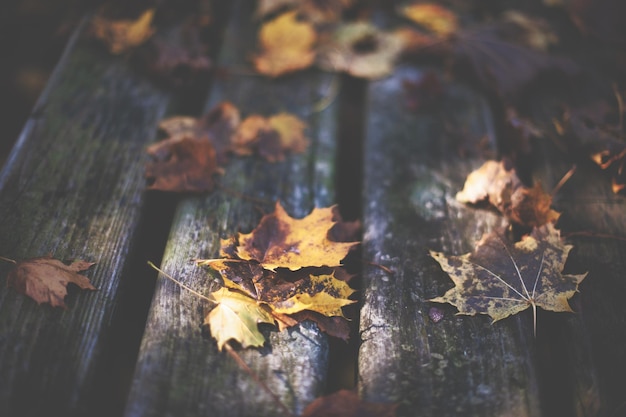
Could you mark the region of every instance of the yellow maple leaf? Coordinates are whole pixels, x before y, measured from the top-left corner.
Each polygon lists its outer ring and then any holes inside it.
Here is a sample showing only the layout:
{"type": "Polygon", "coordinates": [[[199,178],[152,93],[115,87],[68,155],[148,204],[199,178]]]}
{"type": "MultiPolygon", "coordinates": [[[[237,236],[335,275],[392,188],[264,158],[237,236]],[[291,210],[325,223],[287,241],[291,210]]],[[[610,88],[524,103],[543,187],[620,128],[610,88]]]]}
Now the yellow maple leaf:
{"type": "Polygon", "coordinates": [[[211,293],[210,298],[218,304],[211,310],[205,319],[204,324],[209,326],[212,335],[216,340],[220,351],[228,341],[233,339],[240,343],[243,348],[250,346],[262,346],[265,342],[265,338],[258,329],[258,323],[265,323],[274,324],[275,320],[266,306],[261,305],[246,295],[224,288],[211,293]]]}
{"type": "Polygon", "coordinates": [[[312,24],[298,21],[296,17],[296,12],[287,12],[263,25],[259,33],[259,39],[262,53],[253,58],[254,64],[257,71],[265,75],[276,77],[286,73],[306,68],[315,61],[315,53],[312,48],[317,39],[317,34],[312,24]]]}
{"type": "Polygon", "coordinates": [[[120,54],[141,44],[151,37],[154,33],[154,29],[152,23],[155,11],[154,9],[147,9],[135,20],[126,19],[118,20],[112,20],[100,15],[95,16],[91,24],[91,29],[95,37],[103,41],[107,46],[110,52],[114,54],[120,54]]]}
{"type": "Polygon", "coordinates": [[[249,234],[239,234],[239,245],[235,253],[240,259],[257,261],[266,269],[286,268],[294,270],[309,266],[339,266],[348,253],[359,242],[335,242],[328,239],[328,232],[335,225],[333,208],[316,208],[309,215],[302,219],[295,219],[290,217],[278,201],[274,213],[264,216],[257,227],[249,234]]]}
{"type": "Polygon", "coordinates": [[[437,4],[431,3],[415,3],[402,6],[399,12],[409,19],[441,37],[446,37],[458,31],[458,20],[455,14],[448,9],[437,4]]]}
{"type": "Polygon", "coordinates": [[[321,276],[310,275],[309,280],[298,285],[298,290],[296,294],[284,300],[275,300],[267,301],[273,311],[283,314],[293,314],[301,311],[308,310],[317,312],[327,316],[339,316],[343,317],[342,307],[356,302],[347,298],[355,292],[346,282],[337,279],[332,275],[319,275],[321,276]]]}

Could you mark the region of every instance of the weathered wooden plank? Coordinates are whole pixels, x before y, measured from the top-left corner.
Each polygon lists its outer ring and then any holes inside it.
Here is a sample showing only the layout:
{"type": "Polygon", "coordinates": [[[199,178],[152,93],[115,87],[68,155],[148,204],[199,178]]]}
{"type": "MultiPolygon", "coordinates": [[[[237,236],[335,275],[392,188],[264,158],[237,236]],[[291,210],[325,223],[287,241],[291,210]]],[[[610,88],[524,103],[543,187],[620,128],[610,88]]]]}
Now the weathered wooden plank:
{"type": "Polygon", "coordinates": [[[365,267],[363,282],[363,303],[360,319],[362,343],[359,354],[359,389],[364,399],[400,403],[399,415],[442,416],[540,416],[540,408],[537,382],[535,373],[532,322],[530,315],[523,313],[492,325],[487,317],[454,316],[456,310],[453,306],[430,303],[426,300],[444,293],[453,284],[436,262],[427,255],[428,249],[459,255],[471,251],[477,238],[504,222],[496,213],[466,207],[455,201],[455,195],[462,187],[466,176],[483,162],[485,157],[472,153],[484,138],[488,138],[494,150],[495,139],[489,109],[481,96],[460,85],[446,85],[442,106],[436,112],[413,114],[405,106],[403,80],[414,80],[421,75],[419,69],[402,67],[392,77],[371,83],[369,87],[365,152],[364,230],[363,249],[366,262],[378,263],[392,269],[393,275],[375,267],[365,267]],[[428,317],[432,307],[442,310],[445,315],[439,323],[428,317]],[[470,154],[461,158],[462,150],[470,154]]]}
{"type": "MultiPolygon", "coordinates": [[[[576,162],[576,172],[555,195],[554,207],[563,214],[557,224],[569,243],[574,245],[566,268],[575,273],[589,272],[580,287],[580,293],[570,302],[577,314],[554,317],[543,316],[544,330],[538,333],[538,344],[543,347],[540,358],[546,373],[560,375],[555,381],[562,389],[551,396],[561,396],[552,406],[553,410],[567,410],[570,416],[595,416],[618,415],[623,413],[626,382],[626,305],[622,298],[626,285],[625,277],[626,264],[626,198],[612,193],[609,177],[590,161],[580,161],[585,156],[565,152],[557,147],[548,134],[535,142],[533,147],[532,164],[526,168],[535,178],[545,184],[547,189],[553,188],[576,162]]],[[[544,98],[539,94],[533,98],[533,119],[547,127],[546,132],[551,130],[553,117],[559,118],[563,109],[553,96],[544,98]]],[[[567,140],[570,145],[575,141],[567,140]]]]}
{"type": "MultiPolygon", "coordinates": [[[[95,371],[106,343],[111,318],[118,302],[118,292],[143,200],[143,149],[154,135],[156,124],[165,111],[169,98],[128,68],[123,58],[110,56],[100,47],[76,33],[0,175],[0,253],[5,257],[21,259],[51,254],[62,259],[80,258],[98,263],[87,275],[99,290],[94,292],[70,292],[67,311],[39,305],[3,285],[0,294],[0,414],[4,416],[75,415],[94,415],[97,411],[93,395],[95,371]]],[[[10,266],[3,262],[0,269],[4,277],[10,266]]],[[[111,391],[100,393],[104,399],[111,391]]]]}
{"type": "MultiPolygon", "coordinates": [[[[333,76],[312,70],[274,80],[252,74],[247,59],[255,44],[257,25],[251,21],[253,2],[238,2],[226,33],[219,64],[231,73],[228,78],[216,81],[207,105],[207,109],[225,99],[239,107],[245,116],[254,112],[267,116],[283,110],[294,113],[308,122],[307,135],[312,142],[305,154],[288,157],[283,163],[270,164],[257,157],[232,158],[220,182],[222,188],[205,197],[186,198],[179,204],[161,268],[190,287],[207,294],[218,287],[219,281],[211,277],[205,269],[193,266],[189,259],[217,257],[219,249],[219,238],[225,238],[239,231],[248,232],[258,223],[262,213],[273,210],[273,202],[279,198],[291,216],[303,217],[315,207],[328,206],[333,202],[333,159],[335,151],[335,109],[333,105],[318,113],[313,108],[327,93],[333,76]]],[[[201,328],[203,317],[210,307],[202,300],[165,279],[159,279],[140,352],[126,415],[159,416],[169,415],[274,416],[283,414],[270,397],[225,353],[218,352],[215,342],[201,328]]],[[[265,348],[242,351],[240,355],[292,411],[298,413],[322,391],[326,374],[327,354],[327,338],[310,322],[284,332],[268,331],[269,342],[265,348]]]]}

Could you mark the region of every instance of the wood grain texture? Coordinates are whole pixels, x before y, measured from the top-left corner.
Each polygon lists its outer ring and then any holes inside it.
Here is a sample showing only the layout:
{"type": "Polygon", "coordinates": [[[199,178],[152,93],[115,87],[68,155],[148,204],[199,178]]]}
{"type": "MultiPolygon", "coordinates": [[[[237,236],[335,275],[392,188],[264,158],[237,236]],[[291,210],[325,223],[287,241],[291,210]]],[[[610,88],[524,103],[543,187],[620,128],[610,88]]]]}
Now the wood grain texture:
{"type": "MultiPolygon", "coordinates": [[[[207,295],[220,286],[220,281],[203,268],[194,267],[191,258],[215,258],[219,251],[219,239],[228,237],[239,231],[248,232],[258,223],[262,214],[272,211],[274,203],[278,198],[291,216],[302,217],[315,208],[333,204],[333,182],[335,143],[335,109],[333,105],[318,113],[313,107],[327,95],[333,77],[310,70],[274,80],[254,74],[246,58],[254,51],[257,26],[252,20],[253,2],[237,2],[226,34],[219,63],[230,74],[213,85],[207,109],[226,99],[239,107],[244,117],[254,112],[266,117],[282,110],[294,113],[308,124],[307,135],[312,141],[306,153],[288,157],[284,162],[271,164],[257,157],[231,158],[220,181],[220,189],[205,197],[186,198],[179,204],[162,264],[164,270],[189,286],[207,295]]],[[[281,412],[269,396],[225,353],[218,352],[215,342],[201,326],[204,316],[212,306],[164,278],[159,280],[147,324],[126,412],[127,416],[213,415],[218,416],[278,416],[281,412]]],[[[283,332],[265,329],[270,341],[265,348],[240,351],[242,358],[296,414],[322,392],[325,381],[328,351],[326,337],[310,322],[283,332]]]]}
{"type": "MultiPolygon", "coordinates": [[[[38,305],[30,299],[2,286],[0,292],[0,414],[4,416],[75,415],[94,415],[94,404],[87,400],[94,384],[94,370],[102,352],[118,297],[118,291],[142,204],[144,148],[154,135],[156,124],[165,111],[169,98],[134,74],[121,59],[110,57],[102,48],[76,34],[69,46],[0,175],[0,253],[6,257],[21,259],[51,254],[60,259],[82,259],[98,263],[86,274],[99,290],[94,292],[71,291],[66,300],[70,308],[66,311],[38,305]]],[[[2,263],[0,271],[4,277],[11,265],[2,263]]]]}
{"type": "Polygon", "coordinates": [[[364,270],[363,304],[360,317],[362,343],[359,354],[359,390],[365,400],[399,403],[398,416],[441,416],[540,416],[539,395],[535,369],[531,315],[524,313],[492,325],[488,317],[455,316],[455,307],[426,301],[452,288],[452,282],[435,261],[426,254],[429,249],[457,255],[469,252],[482,234],[504,224],[503,219],[492,211],[474,209],[458,203],[455,198],[469,172],[481,165],[487,155],[495,157],[493,144],[490,151],[475,153],[485,138],[492,144],[496,142],[489,109],[480,95],[456,84],[446,84],[442,106],[431,113],[413,114],[405,105],[404,80],[415,80],[421,75],[418,69],[401,67],[389,78],[371,83],[369,88],[365,150],[364,237],[363,241],[365,261],[381,264],[393,270],[393,275],[373,266],[364,270]],[[438,323],[429,318],[430,308],[437,308],[445,314],[438,323]]]}
{"type": "Polygon", "coordinates": [[[552,411],[567,410],[569,415],[580,417],[622,415],[625,409],[624,395],[626,384],[626,305],[622,296],[626,288],[625,274],[626,268],[626,197],[612,193],[609,176],[582,154],[578,154],[572,146],[565,153],[561,145],[564,138],[553,132],[552,119],[560,117],[562,107],[556,95],[536,94],[533,98],[532,118],[548,132],[544,138],[533,143],[533,151],[526,168],[534,180],[542,182],[548,190],[554,187],[568,170],[576,164],[576,172],[555,195],[554,206],[562,215],[557,225],[568,242],[574,246],[565,269],[574,273],[589,272],[579,288],[579,293],[570,302],[576,314],[552,316],[548,314],[538,317],[544,324],[539,327],[537,344],[541,349],[541,360],[544,375],[559,375],[558,379],[546,382],[561,385],[560,391],[548,391],[545,395],[559,398],[552,411]]]}

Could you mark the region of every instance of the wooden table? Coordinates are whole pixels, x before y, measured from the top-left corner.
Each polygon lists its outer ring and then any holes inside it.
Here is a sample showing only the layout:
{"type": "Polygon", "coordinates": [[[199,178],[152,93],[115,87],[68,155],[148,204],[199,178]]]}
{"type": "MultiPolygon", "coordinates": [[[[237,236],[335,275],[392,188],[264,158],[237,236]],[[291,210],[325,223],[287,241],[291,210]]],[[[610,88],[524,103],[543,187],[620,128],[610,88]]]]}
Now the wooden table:
{"type": "MultiPolygon", "coordinates": [[[[433,67],[401,64],[391,76],[370,83],[312,69],[274,80],[252,74],[248,58],[255,45],[259,21],[252,21],[253,2],[237,1],[231,8],[217,7],[224,30],[216,66],[230,71],[213,79],[204,104],[195,109],[197,115],[226,99],[246,113],[292,112],[308,123],[307,136],[313,141],[306,152],[272,164],[255,157],[235,158],[229,163],[216,191],[201,196],[148,193],[143,175],[147,146],[157,140],[158,121],[181,110],[181,97],[148,81],[122,56],[112,56],[86,35],[84,25],[76,31],[0,175],[0,255],[17,259],[53,254],[60,259],[82,258],[97,263],[87,274],[98,292],[69,292],[67,310],[42,306],[6,287],[0,291],[0,416],[281,416],[275,402],[229,357],[221,351],[201,325],[207,304],[151,270],[145,262],[160,263],[162,269],[193,288],[217,289],[221,282],[189,260],[216,257],[221,239],[240,231],[249,232],[279,199],[291,216],[300,217],[338,201],[363,222],[363,267],[358,286],[360,316],[354,321],[356,335],[348,348],[332,341],[309,321],[283,332],[268,331],[269,342],[264,348],[241,351],[241,357],[296,415],[310,402],[340,385],[356,388],[364,400],[399,404],[398,416],[617,416],[626,413],[626,302],[626,241],[602,236],[626,237],[626,199],[612,193],[607,176],[595,164],[577,161],[557,150],[550,140],[537,141],[524,161],[525,172],[551,190],[576,161],[577,173],[558,191],[553,206],[563,212],[560,227],[574,247],[568,269],[590,272],[571,302],[575,314],[539,312],[536,338],[529,310],[492,325],[488,317],[457,316],[454,306],[435,305],[443,314],[441,321],[428,317],[434,304],[427,301],[451,288],[452,282],[428,253],[429,248],[455,254],[469,253],[480,236],[506,223],[497,212],[463,205],[453,198],[470,172],[485,161],[487,152],[458,153],[458,131],[467,136],[466,148],[489,150],[495,156],[502,153],[493,96],[460,81],[448,81],[437,111],[418,113],[406,109],[406,80],[418,80],[433,67]],[[334,382],[337,350],[349,355],[338,360],[354,372],[345,383],[334,382]],[[336,92],[329,105],[318,105],[336,92]]],[[[537,119],[550,117],[546,97],[539,94],[530,101],[536,103],[537,119]]],[[[0,264],[3,277],[10,268],[0,264]]]]}

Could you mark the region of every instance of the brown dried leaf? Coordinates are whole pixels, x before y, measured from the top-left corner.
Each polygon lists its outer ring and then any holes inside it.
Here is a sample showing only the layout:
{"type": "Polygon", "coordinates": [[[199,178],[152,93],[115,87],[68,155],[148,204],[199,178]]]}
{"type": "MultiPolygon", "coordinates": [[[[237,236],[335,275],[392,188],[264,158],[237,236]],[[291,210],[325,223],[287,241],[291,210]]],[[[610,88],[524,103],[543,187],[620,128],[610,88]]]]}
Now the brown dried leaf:
{"type": "Polygon", "coordinates": [[[328,232],[336,223],[333,219],[333,208],[316,208],[309,215],[302,219],[295,219],[290,217],[277,201],[274,213],[264,216],[257,227],[249,234],[239,234],[239,245],[237,249],[237,256],[242,259],[258,261],[265,269],[287,268],[293,270],[311,266],[338,266],[352,248],[356,246],[359,242],[333,242],[328,239],[328,232]]]}
{"type": "Polygon", "coordinates": [[[218,304],[206,317],[205,323],[210,326],[212,335],[217,339],[219,349],[230,339],[234,339],[241,343],[243,347],[252,346],[261,346],[265,339],[256,327],[257,323],[278,323],[280,330],[290,327],[306,319],[313,319],[326,331],[333,335],[346,339],[349,335],[349,329],[342,313],[342,307],[356,302],[347,298],[354,292],[344,281],[336,279],[333,275],[311,275],[293,282],[283,281],[278,273],[261,269],[258,264],[251,262],[213,261],[207,264],[222,275],[225,287],[211,294],[211,298],[218,304]]]}
{"type": "Polygon", "coordinates": [[[96,290],[87,277],[77,273],[89,269],[94,263],[77,260],[68,265],[51,257],[40,257],[17,262],[8,275],[7,286],[11,286],[21,293],[27,295],[40,304],[48,303],[54,307],[68,308],[63,300],[67,294],[67,285],[71,283],[76,285],[83,289],[96,290]]]}
{"type": "Polygon", "coordinates": [[[329,335],[343,340],[348,342],[350,335],[350,327],[348,321],[343,316],[334,316],[330,317],[314,311],[306,310],[289,315],[296,323],[299,323],[308,320],[315,322],[320,330],[329,335]]]}
{"type": "Polygon", "coordinates": [[[335,278],[335,272],[341,277],[346,278],[345,271],[339,272],[340,268],[335,269],[327,268],[304,268],[296,272],[281,270],[277,272],[264,269],[257,262],[223,259],[225,260],[196,261],[200,265],[207,265],[221,274],[225,287],[242,292],[255,300],[269,305],[274,313],[285,315],[290,315],[305,310],[315,311],[326,316],[343,316],[340,308],[355,302],[347,298],[354,292],[348,285],[346,279],[335,278]],[[305,270],[310,273],[299,273],[305,270]]]}
{"type": "Polygon", "coordinates": [[[257,71],[262,74],[275,77],[309,67],[315,61],[315,53],[312,48],[317,39],[317,34],[313,26],[307,22],[297,21],[296,12],[288,12],[263,25],[258,36],[262,53],[253,58],[254,64],[257,71]]]}
{"type": "Polygon", "coordinates": [[[322,329],[332,335],[347,339],[350,333],[341,309],[356,301],[348,299],[354,292],[347,283],[351,277],[344,269],[336,266],[358,242],[335,242],[326,238],[332,228],[339,224],[339,230],[334,232],[344,238],[350,238],[355,232],[354,224],[342,222],[336,208],[315,209],[310,215],[301,220],[290,218],[278,202],[275,212],[262,218],[258,226],[249,234],[222,240],[220,254],[225,259],[196,260],[196,264],[209,266],[221,275],[225,286],[213,297],[219,304],[223,298],[228,302],[218,310],[219,319],[209,325],[218,329],[215,335],[221,348],[228,339],[239,340],[243,345],[258,346],[263,343],[256,327],[257,322],[271,322],[266,318],[262,321],[256,311],[259,307],[272,316],[272,323],[276,322],[281,330],[307,319],[317,322],[322,329]],[[232,321],[234,329],[227,328],[232,321]],[[244,335],[251,335],[245,340],[244,335]],[[249,299],[242,301],[242,297],[249,299]]]}
{"type": "Polygon", "coordinates": [[[560,213],[551,209],[552,197],[544,191],[538,182],[533,188],[525,187],[512,167],[507,166],[506,161],[487,161],[478,169],[468,175],[463,190],[457,193],[456,199],[461,202],[474,204],[486,199],[506,217],[519,224],[532,227],[538,226],[558,220],[560,213]]]}
{"type": "Polygon", "coordinates": [[[99,14],[94,17],[91,23],[91,31],[95,37],[103,41],[107,46],[110,52],[114,54],[120,54],[129,50],[143,43],[153,35],[154,31],[152,25],[155,9],[147,9],[135,20],[126,19],[116,20],[112,20],[99,14]]]}
{"type": "Polygon", "coordinates": [[[297,117],[287,113],[280,113],[267,119],[258,115],[248,116],[239,126],[232,139],[234,152],[240,155],[249,155],[256,151],[269,162],[283,161],[288,153],[300,153],[306,151],[309,141],[303,134],[306,124],[297,117]]]}
{"type": "Polygon", "coordinates": [[[225,101],[218,104],[208,111],[199,121],[198,127],[210,140],[213,144],[217,152],[218,162],[223,163],[226,158],[226,154],[232,150],[232,138],[241,121],[239,109],[230,102],[225,101]]]}
{"type": "Polygon", "coordinates": [[[277,290],[264,292],[264,301],[271,306],[272,310],[281,314],[294,314],[305,310],[314,311],[329,317],[335,316],[343,317],[342,307],[355,303],[356,301],[347,299],[355,292],[345,282],[337,279],[332,275],[310,275],[307,279],[303,279],[295,283],[292,289],[285,291],[287,287],[277,290]]]}
{"type": "Polygon", "coordinates": [[[333,394],[324,397],[320,397],[316,399],[307,406],[303,412],[301,417],[396,417],[397,404],[389,404],[369,402],[362,401],[356,392],[347,390],[341,390],[333,394]]]}
{"type": "Polygon", "coordinates": [[[207,139],[197,139],[187,136],[176,136],[147,147],[147,153],[155,159],[145,166],[145,176],[151,183],[147,189],[166,191],[181,192],[200,192],[211,191],[214,186],[213,175],[219,172],[216,159],[216,154],[212,144],[207,139]]]}
{"type": "MultiPolygon", "coordinates": [[[[223,260],[198,261],[198,265],[207,265],[219,272],[223,279],[225,288],[255,300],[257,304],[269,307],[269,311],[277,322],[281,331],[298,323],[308,319],[315,321],[322,330],[333,336],[347,340],[350,329],[340,309],[345,306],[356,302],[347,298],[354,292],[344,281],[334,277],[335,272],[326,275],[322,272],[330,268],[305,268],[299,271],[313,271],[319,275],[294,273],[282,271],[276,272],[265,270],[257,263],[230,259],[223,260]]],[[[339,275],[346,276],[345,271],[339,275]]]]}
{"type": "Polygon", "coordinates": [[[532,234],[517,242],[512,242],[500,232],[486,233],[477,244],[474,252],[459,256],[452,256],[432,251],[431,254],[456,285],[442,296],[429,300],[434,302],[454,304],[459,310],[459,314],[473,315],[478,314],[488,314],[494,322],[532,307],[536,319],[536,307],[556,312],[572,312],[567,300],[578,291],[578,284],[585,278],[586,274],[572,275],[562,275],[562,271],[572,246],[563,244],[558,231],[549,223],[541,227],[533,229],[532,234]]]}
{"type": "Polygon", "coordinates": [[[227,154],[233,149],[232,138],[241,121],[239,110],[232,103],[225,101],[216,105],[200,118],[177,116],[162,120],[159,124],[159,128],[167,133],[173,142],[181,140],[185,137],[187,137],[210,142],[215,150],[217,162],[222,165],[227,159],[227,154]]]}

